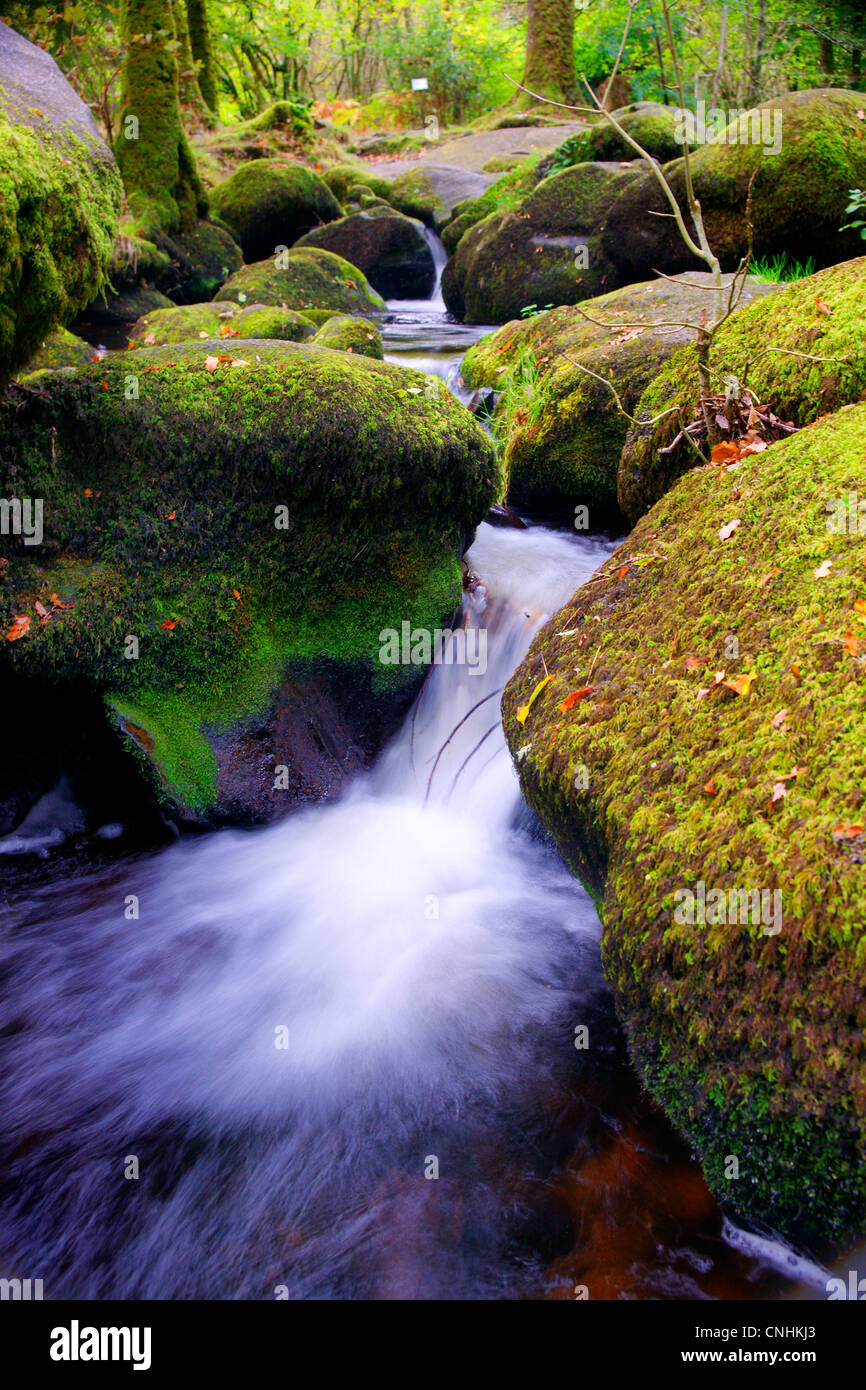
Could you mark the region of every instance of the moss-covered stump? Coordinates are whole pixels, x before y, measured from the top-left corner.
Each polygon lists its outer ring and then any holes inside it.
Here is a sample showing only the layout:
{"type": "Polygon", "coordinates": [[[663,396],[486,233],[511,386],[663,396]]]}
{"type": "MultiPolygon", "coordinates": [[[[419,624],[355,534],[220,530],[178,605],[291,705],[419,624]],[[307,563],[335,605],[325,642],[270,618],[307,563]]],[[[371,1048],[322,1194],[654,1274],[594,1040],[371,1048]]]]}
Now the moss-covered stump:
{"type": "MultiPolygon", "coordinates": [[[[694,272],[670,280],[659,280],[615,290],[582,306],[597,322],[590,322],[576,307],[562,307],[505,325],[469,349],[461,369],[465,383],[472,388],[491,387],[501,394],[492,422],[505,447],[505,465],[511,501],[534,509],[572,519],[576,505],[588,506],[593,529],[618,518],[617,474],[628,425],[608,386],[586,373],[604,377],[616,388],[624,409],[632,414],[646,387],[655,379],[666,361],[696,335],[678,323],[698,321],[712,276],[694,272]]],[[[779,288],[751,277],[744,286],[744,304],[779,288]]]]}
{"type": "MultiPolygon", "coordinates": [[[[693,175],[709,241],[725,269],[734,269],[749,247],[748,188],[754,174],[752,209],[755,256],[783,253],[802,263],[810,257],[821,268],[858,254],[859,240],[855,232],[840,232],[850,189],[866,186],[866,138],[858,112],[864,108],[865,95],[833,89],[791,93],[764,103],[727,126],[724,143],[704,144],[692,154],[693,175]],[[758,142],[741,143],[758,134],[758,142]]],[[[654,215],[670,210],[655,176],[648,172],[626,189],[607,219],[603,248],[626,280],[644,279],[656,271],[673,274],[699,264],[682,242],[672,218],[654,215]]],[[[663,166],[682,209],[686,208],[682,159],[663,166]]]]}
{"type": "MultiPolygon", "coordinates": [[[[623,128],[653,158],[664,164],[682,155],[682,145],[676,138],[677,120],[675,108],[654,102],[638,102],[612,113],[623,128]]],[[[588,161],[632,161],[640,156],[605,120],[600,120],[588,130],[569,137],[565,142],[539,161],[538,170],[541,177],[562,168],[588,161]]]]}
{"type": "Polygon", "coordinates": [[[253,304],[242,308],[229,300],[159,310],[146,314],[135,323],[130,334],[130,346],[160,346],[209,338],[241,339],[256,338],[302,341],[312,336],[316,329],[311,320],[298,312],[280,307],[253,304]]]}
{"type": "Polygon", "coordinates": [[[341,256],[359,269],[375,290],[386,298],[429,298],[435,283],[435,265],[420,222],[409,218],[388,207],[374,207],[349,216],[315,229],[300,239],[297,245],[322,248],[341,256]]]}
{"type": "Polygon", "coordinates": [[[314,345],[353,353],[379,360],[383,359],[384,353],[382,336],[378,328],[371,322],[363,318],[348,316],[331,316],[319,327],[311,341],[314,345]]]}
{"type": "Polygon", "coordinates": [[[27,381],[44,373],[64,369],[72,369],[83,366],[93,360],[94,350],[92,346],[81,338],[64,329],[59,329],[48,336],[32,359],[26,365],[25,369],[17,374],[17,380],[27,381]]]}
{"type": "Polygon", "coordinates": [[[866,891],[862,769],[866,727],[866,631],[858,609],[866,597],[862,517],[849,513],[849,498],[866,492],[866,405],[839,412],[726,473],[716,468],[690,472],[638,525],[628,540],[540,633],[503,697],[504,726],[526,796],[601,906],[603,963],[637,1068],[647,1088],[697,1150],[714,1193],[730,1211],[814,1246],[844,1242],[866,1223],[866,891]],[[537,691],[523,723],[517,717],[537,691]]]}
{"type": "Polygon", "coordinates": [[[295,310],[320,309],[338,313],[367,313],[384,311],[385,302],[356,267],[334,253],[313,247],[303,247],[242,268],[225,283],[215,297],[215,302],[232,301],[242,304],[284,305],[295,310]]]}
{"type": "Polygon", "coordinates": [[[331,190],[314,172],[300,164],[270,160],[255,160],[241,167],[213,190],[210,199],[212,209],[232,229],[248,261],[256,261],[275,254],[281,246],[289,247],[312,228],[341,217],[341,209],[331,190]]]}
{"type": "Polygon", "coordinates": [[[542,181],[513,213],[493,214],[469,229],[461,238],[447,279],[443,278],[443,293],[448,309],[474,323],[502,323],[519,316],[525,306],[547,307],[575,303],[616,287],[618,276],[603,251],[600,234],[608,212],[624,186],[638,176],[633,168],[614,169],[602,164],[585,164],[564,170],[542,181]]]}
{"type": "Polygon", "coordinates": [[[361,185],[386,202],[390,201],[391,182],[387,179],[374,174],[360,162],[356,165],[336,165],[325,171],[321,176],[340,204],[345,204],[351,190],[361,185]]]}
{"type": "Polygon", "coordinates": [[[101,139],[91,113],[73,91],[50,56],[0,22],[0,385],[30,360],[52,328],[67,323],[104,287],[122,198],[120,178],[112,154],[101,139]]]}
{"type": "Polygon", "coordinates": [[[84,682],[105,694],[157,774],[165,799],[187,813],[218,810],[220,793],[212,736],[260,720],[289,663],[335,660],[363,667],[368,684],[401,690],[414,684],[418,671],[379,665],[380,630],[408,622],[436,627],[459,601],[462,545],[500,489],[492,444],[466,410],[450,397],[427,400],[421,375],[364,357],[306,345],[247,340],[235,345],[219,339],[118,354],[76,373],[42,378],[40,395],[10,385],[0,408],[5,496],[44,499],[44,534],[38,546],[7,536],[2,591],[3,632],[27,616],[23,637],[3,644],[0,661],[29,678],[84,682]]]}
{"type": "MultiPolygon", "coordinates": [[[[783,419],[802,426],[866,395],[866,323],[862,312],[866,290],[866,257],[861,257],[787,285],[770,299],[740,311],[719,330],[714,345],[714,365],[718,381],[728,374],[738,377],[783,419]]],[[[664,454],[679,432],[679,417],[690,421],[698,403],[697,361],[693,346],[678,351],[649,385],[632,412],[637,419],[648,421],[673,406],[677,410],[655,424],[629,427],[617,474],[620,510],[633,522],[650,508],[683,472],[694,466],[697,456],[684,442],[664,454]]]]}

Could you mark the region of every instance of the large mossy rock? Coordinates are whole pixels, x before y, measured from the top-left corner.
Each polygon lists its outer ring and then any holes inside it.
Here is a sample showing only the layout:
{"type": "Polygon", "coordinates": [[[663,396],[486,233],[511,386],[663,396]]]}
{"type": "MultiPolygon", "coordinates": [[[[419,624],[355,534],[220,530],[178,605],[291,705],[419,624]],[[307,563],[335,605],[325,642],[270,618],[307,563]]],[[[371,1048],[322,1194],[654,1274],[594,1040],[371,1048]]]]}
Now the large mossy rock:
{"type": "Polygon", "coordinates": [[[866,492],[866,406],[849,407],[747,461],[730,475],[713,468],[690,472],[638,525],[628,540],[540,633],[503,696],[505,730],[526,797],[599,904],[603,922],[602,957],[634,1062],[647,1088],[697,1151],[713,1191],[730,1211],[812,1246],[843,1242],[866,1224],[866,857],[862,767],[866,731],[865,628],[852,606],[866,595],[862,533],[828,529],[828,503],[866,492]],[[725,921],[715,891],[766,892],[761,905],[725,896],[725,921]],[[687,906],[686,889],[705,900],[706,924],[687,906]],[[548,672],[555,678],[538,692],[523,723],[516,717],[548,672]],[[735,518],[741,524],[725,541],[719,532],[735,518]],[[568,707],[569,693],[590,687],[568,707]]]}
{"type": "Polygon", "coordinates": [[[390,201],[391,181],[373,173],[360,162],[356,165],[336,165],[325,171],[321,176],[340,204],[344,204],[353,188],[362,186],[379,198],[386,202],[390,201]]]}
{"type": "Polygon", "coordinates": [[[384,351],[382,335],[376,325],[365,319],[354,316],[338,316],[329,317],[316,331],[312,341],[313,345],[349,352],[383,361],[384,351]]]}
{"type": "Polygon", "coordinates": [[[65,329],[58,329],[48,336],[32,359],[27,363],[25,369],[16,374],[16,379],[26,381],[43,373],[64,369],[74,369],[85,365],[93,360],[96,355],[92,346],[81,338],[65,329]]]}
{"type": "Polygon", "coordinates": [[[357,267],[376,291],[386,298],[411,299],[428,299],[434,289],[436,274],[433,256],[425,238],[423,224],[386,207],[376,206],[315,229],[298,240],[297,247],[312,246],[333,252],[357,267]]]}
{"type": "Polygon", "coordinates": [[[223,285],[215,297],[215,302],[232,301],[242,304],[284,305],[295,310],[320,309],[338,313],[368,313],[385,310],[385,302],[356,267],[334,253],[314,247],[304,247],[243,267],[223,285]]]}
{"type": "Polygon", "coordinates": [[[274,160],[255,160],[240,167],[210,194],[211,209],[233,230],[247,260],[253,262],[275,254],[281,246],[290,247],[301,236],[317,225],[340,218],[341,209],[331,190],[313,171],[299,164],[274,160]]]}
{"type": "Polygon", "coordinates": [[[196,303],[211,299],[224,282],[243,265],[243,255],[241,249],[227,229],[212,221],[199,220],[189,231],[181,231],[171,237],[163,236],[158,239],[158,249],[169,257],[169,265],[156,279],[155,286],[178,303],[196,303]]]}
{"type": "Polygon", "coordinates": [[[451,217],[441,229],[441,238],[446,250],[453,255],[463,235],[474,225],[495,212],[503,213],[513,211],[532,190],[540,180],[535,160],[531,158],[524,158],[520,165],[492,183],[477,196],[464,199],[455,205],[451,217]]]}
{"type": "Polygon", "coordinates": [[[420,165],[397,175],[391,184],[388,196],[392,205],[407,216],[419,219],[432,229],[438,230],[452,217],[454,209],[459,203],[481,196],[493,181],[493,176],[451,166],[420,165]]]}
{"type": "Polygon", "coordinates": [[[443,279],[443,293],[448,309],[472,323],[502,323],[519,316],[524,307],[573,304],[616,287],[618,275],[602,249],[601,232],[607,215],[624,187],[638,176],[632,167],[614,169],[602,164],[585,164],[564,170],[542,181],[513,212],[492,214],[465,232],[443,279]]]}
{"type": "Polygon", "coordinates": [[[91,113],[70,86],[51,57],[0,22],[0,385],[32,357],[53,327],[67,323],[104,287],[122,198],[122,186],[112,153],[101,139],[91,113]]]}
{"type": "MultiPolygon", "coordinates": [[[[783,253],[804,264],[809,258],[822,267],[858,254],[858,236],[852,232],[840,232],[850,189],[866,186],[866,122],[858,114],[866,102],[865,95],[834,89],[790,93],[765,103],[728,125],[725,143],[704,144],[691,156],[695,191],[700,201],[708,239],[725,269],[733,270],[749,248],[748,190],[753,174],[752,213],[754,252],[758,258],[783,253]],[[761,122],[771,150],[774,131],[779,137],[779,153],[766,153],[762,143],[745,143],[761,122]]],[[[672,218],[655,215],[671,211],[656,178],[648,171],[625,191],[607,219],[603,247],[625,280],[643,279],[657,271],[674,274],[700,264],[684,245],[672,218]]],[[[683,160],[679,159],[663,166],[681,208],[686,209],[683,160]]]]}
{"type": "MultiPolygon", "coordinates": [[[[866,397],[866,321],[862,312],[866,296],[866,257],[861,257],[787,285],[769,300],[738,311],[717,333],[712,357],[718,381],[731,374],[770,404],[781,419],[803,426],[829,412],[866,397]]],[[[650,420],[671,407],[674,412],[655,424],[630,426],[620,459],[617,489],[620,508],[632,522],[648,510],[683,472],[695,465],[696,455],[686,443],[673,444],[680,430],[679,419],[691,420],[698,405],[697,361],[694,347],[681,349],[652,380],[632,413],[640,420],[650,420]]]]}
{"type": "MultiPolygon", "coordinates": [[[[685,324],[698,321],[708,302],[712,276],[693,271],[672,281],[661,279],[612,291],[581,306],[596,322],[589,321],[577,307],[562,307],[504,326],[469,349],[460,371],[470,388],[489,387],[502,394],[492,422],[504,445],[509,497],[515,504],[572,519],[576,505],[586,506],[594,529],[617,517],[617,482],[620,457],[629,425],[602,377],[613,384],[624,410],[632,414],[645,389],[657,377],[665,362],[696,336],[685,324]]],[[[743,304],[779,288],[751,277],[744,286],[743,304]]]]}
{"type": "Polygon", "coordinates": [[[231,340],[242,338],[259,338],[302,341],[312,336],[316,326],[302,314],[282,307],[254,304],[241,308],[230,300],[211,303],[160,309],[144,315],[134,324],[129,338],[130,346],[159,346],[219,337],[231,340]]]}
{"type": "MultiPolygon", "coordinates": [[[[654,102],[639,102],[611,113],[624,130],[654,159],[666,163],[682,155],[682,145],[677,138],[677,117],[675,108],[654,102]]],[[[569,137],[564,143],[538,161],[539,176],[544,177],[555,170],[588,161],[631,161],[640,157],[634,148],[603,118],[588,130],[569,137]]]]}
{"type": "MultiPolygon", "coordinates": [[[[499,475],[490,438],[451,396],[428,401],[420,374],[363,357],[307,345],[244,340],[231,355],[223,338],[112,355],[87,370],[42,379],[40,395],[11,385],[0,406],[5,494],[45,499],[44,536],[38,546],[7,536],[2,594],[4,632],[18,616],[32,619],[23,638],[2,644],[1,661],[24,678],[87,685],[103,693],[159,780],[166,801],[186,813],[218,810],[221,796],[214,739],[259,722],[289,668],[296,672],[305,662],[338,661],[362,672],[370,689],[412,690],[422,671],[379,664],[380,631],[406,621],[437,628],[460,601],[462,548],[499,490],[499,475]],[[52,616],[40,622],[37,598],[52,616]]],[[[273,764],[285,763],[278,750],[262,749],[261,770],[273,790],[273,764]]]]}

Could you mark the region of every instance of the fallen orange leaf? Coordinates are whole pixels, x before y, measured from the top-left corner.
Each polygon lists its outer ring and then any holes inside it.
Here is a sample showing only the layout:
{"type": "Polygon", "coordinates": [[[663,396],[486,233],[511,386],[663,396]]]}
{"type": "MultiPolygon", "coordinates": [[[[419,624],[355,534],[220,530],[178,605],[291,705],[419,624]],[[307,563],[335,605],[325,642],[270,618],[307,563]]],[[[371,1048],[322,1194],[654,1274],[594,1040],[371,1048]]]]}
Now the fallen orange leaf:
{"type": "Polygon", "coordinates": [[[232,591],[236,599],[239,601],[241,600],[241,595],[239,591],[234,587],[232,591]]]}
{"type": "Polygon", "coordinates": [[[31,624],[31,617],[28,615],[20,615],[14,617],[12,626],[6,634],[6,640],[12,642],[16,641],[25,636],[31,624]]]}
{"type": "Polygon", "coordinates": [[[757,672],[754,673],[737,675],[724,680],[723,684],[741,696],[748,696],[751,686],[757,677],[757,672]]]}
{"type": "Polygon", "coordinates": [[[178,620],[165,620],[160,625],[162,629],[167,630],[173,630],[178,624],[178,620]]]}
{"type": "Polygon", "coordinates": [[[780,570],[778,566],[775,566],[764,575],[761,578],[758,582],[758,587],[763,588],[769,581],[772,578],[779,574],[780,570]]]}
{"type": "Polygon", "coordinates": [[[568,694],[558,707],[561,712],[565,712],[571,709],[577,702],[583,698],[596,687],[593,685],[588,685],[574,690],[568,694]]]}
{"type": "Polygon", "coordinates": [[[723,525],[719,531],[719,538],[722,542],[728,539],[741,524],[741,520],[737,518],[723,525]]]}
{"type": "Polygon", "coordinates": [[[55,608],[63,610],[71,610],[74,604],[65,602],[59,598],[59,596],[55,593],[50,594],[50,601],[55,608]]]}
{"type": "Polygon", "coordinates": [[[46,618],[49,616],[49,612],[39,600],[35,600],[36,613],[42,618],[46,618]]]}
{"type": "Polygon", "coordinates": [[[846,632],[844,640],[844,646],[846,653],[852,656],[857,656],[859,649],[859,642],[856,636],[850,630],[846,632]]]}
{"type": "Polygon", "coordinates": [[[723,441],[713,447],[711,454],[711,463],[725,463],[738,461],[739,455],[739,450],[737,445],[730,441],[723,441]]]}
{"type": "Polygon", "coordinates": [[[834,839],[853,838],[863,833],[864,827],[863,823],[844,823],[836,826],[832,832],[834,839]]]}

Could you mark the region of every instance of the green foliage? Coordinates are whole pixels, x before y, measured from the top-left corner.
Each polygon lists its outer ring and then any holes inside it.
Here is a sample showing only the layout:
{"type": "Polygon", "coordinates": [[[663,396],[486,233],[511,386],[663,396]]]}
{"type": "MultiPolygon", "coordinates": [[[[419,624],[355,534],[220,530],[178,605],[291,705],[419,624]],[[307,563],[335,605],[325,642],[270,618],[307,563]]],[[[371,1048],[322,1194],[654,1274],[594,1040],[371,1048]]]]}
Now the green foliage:
{"type": "Polygon", "coordinates": [[[772,283],[786,283],[809,277],[815,272],[815,265],[811,256],[803,263],[790,258],[784,252],[776,255],[755,260],[751,267],[751,274],[761,281],[772,283]]]}
{"type": "MultiPolygon", "coordinates": [[[[847,215],[866,211],[866,192],[859,189],[852,189],[850,193],[850,200],[845,210],[847,215]]],[[[866,241],[866,220],[858,218],[853,221],[845,224],[840,230],[858,230],[861,237],[866,241]]]]}

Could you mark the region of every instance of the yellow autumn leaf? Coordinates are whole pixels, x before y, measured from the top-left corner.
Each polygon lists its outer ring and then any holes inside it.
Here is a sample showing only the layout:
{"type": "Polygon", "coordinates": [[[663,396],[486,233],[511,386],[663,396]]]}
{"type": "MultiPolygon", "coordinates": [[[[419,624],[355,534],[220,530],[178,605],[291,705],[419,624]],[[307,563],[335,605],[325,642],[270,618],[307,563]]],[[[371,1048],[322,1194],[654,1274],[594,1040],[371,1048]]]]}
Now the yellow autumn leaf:
{"type": "Polygon", "coordinates": [[[549,673],[541,679],[535,687],[530,696],[527,704],[519,707],[516,714],[518,722],[524,725],[534,702],[550,681],[554,679],[553,675],[549,673]]]}

